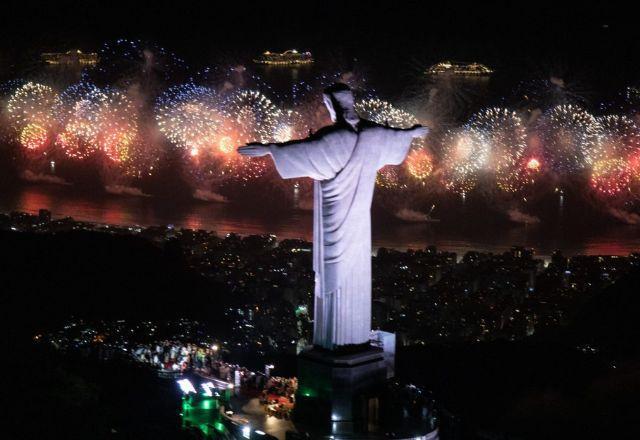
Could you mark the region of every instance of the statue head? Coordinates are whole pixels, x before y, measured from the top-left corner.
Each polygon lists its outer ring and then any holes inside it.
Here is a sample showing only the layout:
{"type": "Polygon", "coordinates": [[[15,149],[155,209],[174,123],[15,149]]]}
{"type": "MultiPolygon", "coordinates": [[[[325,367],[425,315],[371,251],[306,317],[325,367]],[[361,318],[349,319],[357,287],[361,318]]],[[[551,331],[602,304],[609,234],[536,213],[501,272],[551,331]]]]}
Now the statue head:
{"type": "Polygon", "coordinates": [[[346,84],[340,83],[336,83],[324,90],[323,97],[324,102],[329,112],[332,122],[346,122],[354,127],[357,125],[360,120],[355,110],[355,102],[353,94],[351,90],[346,84]]]}

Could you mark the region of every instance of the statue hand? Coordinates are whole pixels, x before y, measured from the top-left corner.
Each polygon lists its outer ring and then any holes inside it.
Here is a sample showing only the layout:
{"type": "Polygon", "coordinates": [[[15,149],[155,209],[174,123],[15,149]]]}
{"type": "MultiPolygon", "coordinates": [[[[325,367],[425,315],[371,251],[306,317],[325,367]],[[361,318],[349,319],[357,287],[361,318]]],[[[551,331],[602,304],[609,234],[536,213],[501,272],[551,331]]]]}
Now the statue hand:
{"type": "Polygon", "coordinates": [[[251,157],[261,157],[270,154],[269,146],[259,143],[250,143],[237,149],[238,153],[244,156],[251,157]]]}
{"type": "Polygon", "coordinates": [[[419,137],[423,137],[427,135],[428,134],[430,130],[428,127],[417,124],[411,128],[412,132],[412,136],[415,138],[419,137]]]}

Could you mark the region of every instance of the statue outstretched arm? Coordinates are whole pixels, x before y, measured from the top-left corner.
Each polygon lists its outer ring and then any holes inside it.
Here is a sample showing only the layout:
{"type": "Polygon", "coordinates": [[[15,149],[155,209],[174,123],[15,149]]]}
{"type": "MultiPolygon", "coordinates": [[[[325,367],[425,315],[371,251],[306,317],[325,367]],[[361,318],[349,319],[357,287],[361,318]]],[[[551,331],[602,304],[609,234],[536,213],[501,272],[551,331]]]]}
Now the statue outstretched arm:
{"type": "Polygon", "coordinates": [[[270,144],[265,144],[254,142],[255,143],[250,143],[244,146],[242,146],[237,149],[238,153],[243,156],[250,157],[261,157],[270,154],[270,144]]]}
{"type": "Polygon", "coordinates": [[[410,128],[410,129],[414,138],[427,136],[426,135],[431,131],[429,127],[418,124],[417,124],[410,128]]]}
{"type": "Polygon", "coordinates": [[[408,134],[410,134],[412,138],[425,137],[431,130],[426,126],[421,125],[417,124],[409,128],[403,128],[387,127],[390,129],[395,131],[399,131],[408,134]]]}
{"type": "Polygon", "coordinates": [[[326,146],[321,136],[311,136],[305,139],[279,143],[264,144],[260,143],[251,143],[238,148],[238,153],[247,157],[261,157],[269,155],[271,156],[278,171],[282,178],[290,178],[309,177],[319,180],[330,178],[331,170],[328,169],[323,160],[324,150],[326,146]]]}
{"type": "Polygon", "coordinates": [[[430,132],[428,127],[417,124],[410,128],[399,128],[387,127],[388,139],[387,137],[386,147],[380,156],[379,167],[387,165],[398,165],[403,162],[409,152],[413,139],[427,135],[430,132]]]}
{"type": "Polygon", "coordinates": [[[305,139],[289,141],[280,143],[273,143],[265,144],[258,142],[253,142],[241,147],[237,149],[238,153],[247,157],[262,157],[271,154],[273,148],[284,148],[289,149],[301,146],[310,146],[318,142],[318,138],[311,136],[305,139]]]}

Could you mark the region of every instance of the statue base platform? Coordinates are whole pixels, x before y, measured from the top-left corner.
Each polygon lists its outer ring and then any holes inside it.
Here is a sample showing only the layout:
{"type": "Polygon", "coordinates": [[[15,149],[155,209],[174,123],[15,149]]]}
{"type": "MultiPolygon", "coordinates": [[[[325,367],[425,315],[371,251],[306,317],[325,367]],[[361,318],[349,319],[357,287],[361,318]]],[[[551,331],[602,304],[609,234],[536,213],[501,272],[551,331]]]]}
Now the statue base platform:
{"type": "Polygon", "coordinates": [[[297,431],[306,433],[312,437],[290,437],[299,438],[369,439],[385,438],[385,432],[396,432],[405,431],[409,434],[406,438],[413,438],[417,435],[432,435],[424,438],[437,438],[432,399],[418,399],[413,395],[415,388],[397,384],[387,379],[387,367],[382,349],[367,346],[355,352],[349,353],[338,353],[315,348],[301,353],[298,359],[298,389],[293,417],[297,431]],[[417,402],[422,402],[426,408],[414,408],[417,402]]]}

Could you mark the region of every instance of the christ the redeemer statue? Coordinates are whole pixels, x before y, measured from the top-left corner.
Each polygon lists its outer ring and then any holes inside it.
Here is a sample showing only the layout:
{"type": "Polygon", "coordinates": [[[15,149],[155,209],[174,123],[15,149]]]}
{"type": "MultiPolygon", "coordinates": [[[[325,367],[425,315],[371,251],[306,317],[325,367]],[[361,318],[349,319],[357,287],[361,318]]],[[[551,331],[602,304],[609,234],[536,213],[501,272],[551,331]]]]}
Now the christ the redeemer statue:
{"type": "Polygon", "coordinates": [[[331,350],[339,346],[368,343],[371,329],[371,228],[370,211],[377,171],[387,164],[399,165],[405,158],[413,138],[427,135],[428,128],[418,125],[408,129],[396,129],[359,118],[354,108],[354,97],[349,87],[343,84],[335,84],[324,91],[324,101],[335,124],[323,128],[306,139],[276,144],[251,143],[238,149],[239,154],[251,157],[271,155],[280,176],[285,179],[307,177],[314,179],[313,267],[315,276],[314,345],[331,350]]]}

